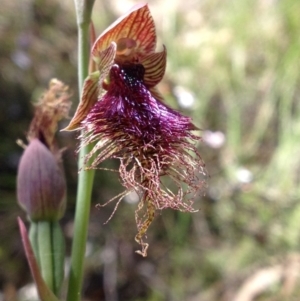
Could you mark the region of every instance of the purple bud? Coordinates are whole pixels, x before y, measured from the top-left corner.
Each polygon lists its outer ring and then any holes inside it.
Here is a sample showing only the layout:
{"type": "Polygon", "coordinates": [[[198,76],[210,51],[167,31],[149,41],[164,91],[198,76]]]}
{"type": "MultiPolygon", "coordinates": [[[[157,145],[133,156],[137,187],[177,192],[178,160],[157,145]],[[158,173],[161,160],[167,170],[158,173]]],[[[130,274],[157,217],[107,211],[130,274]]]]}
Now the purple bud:
{"type": "Polygon", "coordinates": [[[32,139],[21,157],[19,165],[17,181],[17,191],[18,201],[21,206],[28,214],[31,220],[47,220],[51,221],[59,219],[64,215],[66,204],[65,193],[66,195],[66,185],[64,175],[58,164],[58,162],[56,158],[44,144],[37,139],[32,139]]]}

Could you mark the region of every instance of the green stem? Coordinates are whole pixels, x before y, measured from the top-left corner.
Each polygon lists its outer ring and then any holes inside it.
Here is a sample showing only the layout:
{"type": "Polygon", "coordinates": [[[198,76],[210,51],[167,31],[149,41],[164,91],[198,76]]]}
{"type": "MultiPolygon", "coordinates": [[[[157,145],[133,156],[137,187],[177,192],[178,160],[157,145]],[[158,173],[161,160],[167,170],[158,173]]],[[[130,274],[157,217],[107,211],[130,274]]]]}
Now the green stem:
{"type": "Polygon", "coordinates": [[[40,268],[42,275],[43,278],[48,287],[56,294],[54,286],[53,265],[52,243],[51,240],[51,222],[45,221],[39,221],[38,224],[37,229],[38,229],[37,233],[38,249],[39,256],[40,268]]]}
{"type": "Polygon", "coordinates": [[[58,221],[30,221],[30,240],[32,248],[34,252],[35,258],[39,266],[42,277],[48,288],[58,297],[60,290],[64,277],[64,267],[65,245],[64,237],[60,226],[58,221]]]}
{"type": "MultiPolygon", "coordinates": [[[[94,170],[84,170],[84,158],[87,153],[89,153],[91,146],[82,147],[79,156],[79,173],[75,215],[74,228],[74,234],[72,246],[71,261],[67,299],[67,301],[80,301],[83,277],[83,268],[88,226],[90,210],[91,197],[94,175],[94,170]]],[[[78,32],[78,78],[79,94],[81,94],[83,83],[88,74],[89,54],[89,27],[92,9],[95,0],[75,0],[75,4],[77,16],[78,32]]]]}

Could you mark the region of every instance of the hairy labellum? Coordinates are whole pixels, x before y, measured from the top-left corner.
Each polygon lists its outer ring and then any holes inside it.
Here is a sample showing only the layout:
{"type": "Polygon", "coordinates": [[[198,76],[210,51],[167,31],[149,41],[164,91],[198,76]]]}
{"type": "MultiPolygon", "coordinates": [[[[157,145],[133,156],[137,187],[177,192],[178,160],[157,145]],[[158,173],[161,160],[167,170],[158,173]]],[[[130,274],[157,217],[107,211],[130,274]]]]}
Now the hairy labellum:
{"type": "Polygon", "coordinates": [[[123,66],[114,64],[110,72],[110,79],[107,92],[94,106],[82,124],[85,133],[82,137],[85,144],[97,142],[87,159],[96,154],[96,158],[89,167],[95,168],[107,158],[120,158],[120,173],[123,185],[129,190],[134,190],[141,196],[141,202],[136,214],[139,231],[136,239],[143,247],[141,254],[146,256],[147,244],[142,241],[142,237],[145,233],[154,215],[155,210],[163,209],[168,207],[184,211],[195,211],[192,207],[192,201],[188,202],[183,201],[186,194],[190,197],[203,187],[204,183],[201,177],[204,173],[204,164],[193,143],[200,139],[190,132],[195,128],[188,117],[183,116],[153,97],[143,81],[144,68],[141,64],[123,66]],[[161,179],[166,175],[178,186],[175,193],[162,185],[161,179]],[[138,211],[142,210],[144,203],[146,206],[147,216],[144,222],[139,218],[138,211]],[[187,184],[185,191],[182,184],[187,184]]]}

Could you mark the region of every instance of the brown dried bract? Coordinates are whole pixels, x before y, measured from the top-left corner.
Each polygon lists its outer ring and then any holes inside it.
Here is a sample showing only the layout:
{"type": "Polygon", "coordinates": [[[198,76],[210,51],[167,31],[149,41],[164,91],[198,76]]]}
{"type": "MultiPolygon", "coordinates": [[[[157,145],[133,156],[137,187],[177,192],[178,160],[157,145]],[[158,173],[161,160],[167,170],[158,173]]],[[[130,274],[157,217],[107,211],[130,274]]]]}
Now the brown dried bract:
{"type": "Polygon", "coordinates": [[[69,87],[62,82],[56,79],[52,79],[49,84],[49,88],[45,92],[43,95],[35,105],[35,113],[30,126],[27,136],[28,142],[36,138],[45,144],[50,151],[55,152],[56,147],[54,141],[54,137],[57,130],[57,126],[59,121],[64,118],[68,118],[69,110],[71,105],[69,87]]]}

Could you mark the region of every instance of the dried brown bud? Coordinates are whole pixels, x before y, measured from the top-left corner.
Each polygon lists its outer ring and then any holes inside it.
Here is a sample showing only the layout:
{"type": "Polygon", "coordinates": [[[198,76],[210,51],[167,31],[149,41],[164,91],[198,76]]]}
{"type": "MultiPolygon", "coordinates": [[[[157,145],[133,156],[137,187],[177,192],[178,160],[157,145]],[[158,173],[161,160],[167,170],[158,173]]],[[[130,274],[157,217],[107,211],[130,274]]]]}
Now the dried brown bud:
{"type": "Polygon", "coordinates": [[[68,116],[69,109],[71,105],[69,88],[62,82],[56,79],[52,79],[49,84],[49,88],[45,92],[40,99],[35,105],[35,113],[30,126],[27,136],[27,140],[30,141],[33,139],[37,138],[45,144],[52,152],[56,152],[55,134],[57,130],[57,126],[59,121],[64,118],[67,118],[68,116]]]}
{"type": "Polygon", "coordinates": [[[56,158],[44,144],[36,138],[30,141],[21,158],[19,166],[17,181],[17,191],[18,201],[21,206],[28,214],[31,220],[47,220],[51,221],[59,219],[64,215],[66,204],[65,193],[66,195],[66,185],[64,175],[60,168],[56,158]]]}

